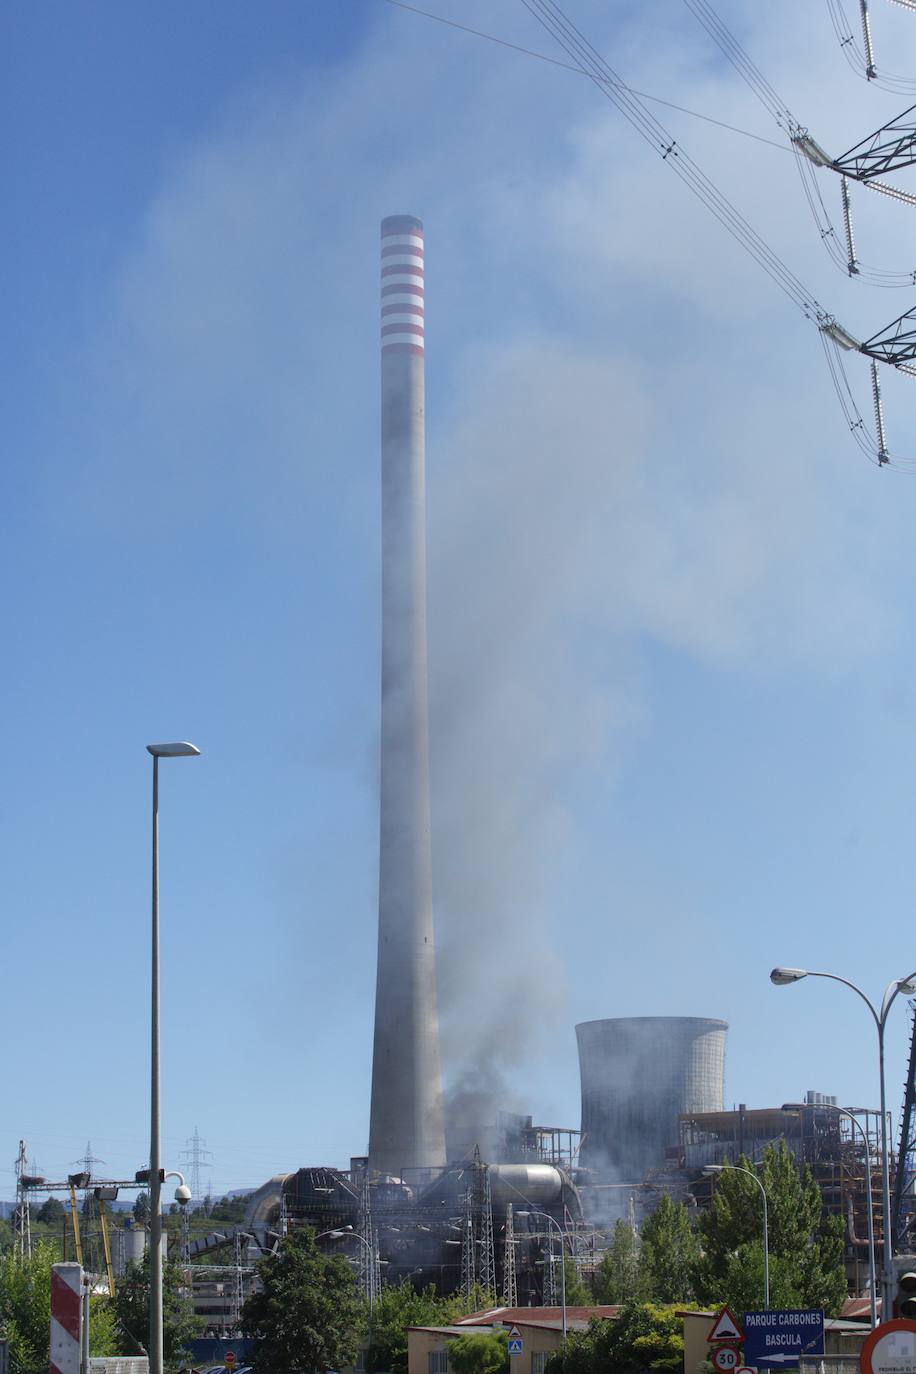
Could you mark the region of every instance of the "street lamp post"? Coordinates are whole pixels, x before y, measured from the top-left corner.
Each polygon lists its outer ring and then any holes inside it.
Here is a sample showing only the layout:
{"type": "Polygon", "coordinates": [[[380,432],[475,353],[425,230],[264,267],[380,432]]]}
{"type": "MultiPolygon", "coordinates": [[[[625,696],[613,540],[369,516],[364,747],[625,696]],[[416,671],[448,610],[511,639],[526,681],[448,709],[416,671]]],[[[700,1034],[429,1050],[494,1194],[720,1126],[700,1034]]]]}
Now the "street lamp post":
{"type": "MultiPolygon", "coordinates": [[[[870,1316],[872,1329],[877,1325],[876,1264],[872,1191],[872,1171],[870,1147],[867,1132],[852,1111],[840,1107],[832,1103],[817,1103],[817,1110],[831,1110],[849,1119],[860,1133],[864,1144],[867,1181],[866,1191],[870,1289],[870,1316]]],[[[783,1110],[799,1114],[812,1104],[791,1103],[783,1105],[783,1110]]]]}
{"type": "Polygon", "coordinates": [[[567,1341],[567,1314],[565,1268],[565,1235],[563,1229],[557,1221],[545,1211],[533,1209],[519,1211],[514,1214],[518,1217],[540,1216],[547,1220],[557,1231],[560,1237],[561,1255],[561,1293],[562,1315],[562,1336],[564,1349],[567,1341]]]}
{"type": "Polygon", "coordinates": [[[893,1299],[895,1280],[893,1267],[892,1220],[890,1213],[890,1164],[889,1160],[885,1076],[885,1029],[889,1012],[898,994],[916,996],[916,970],[903,978],[893,980],[886,988],[879,1012],[865,993],[851,981],[831,973],[778,966],[771,971],[770,980],[777,986],[793,984],[808,976],[825,978],[842,983],[858,995],[867,1006],[875,1023],[878,1038],[882,1165],[883,1256],[882,1293],[882,1321],[889,1320],[893,1299]]]}
{"type": "Polygon", "coordinates": [[[768,1217],[766,1192],[761,1181],[754,1172],[741,1166],[728,1164],[724,1165],[706,1165],[702,1172],[708,1176],[720,1175],[725,1170],[740,1172],[752,1178],[759,1189],[762,1197],[763,1209],[763,1245],[764,1267],[764,1310],[769,1310],[769,1265],[768,1242],[768,1217]]]}
{"type": "Polygon", "coordinates": [[[158,772],[160,758],[197,756],[201,752],[187,741],[146,745],[153,759],[152,800],[152,933],[151,956],[151,1132],[150,1159],[150,1234],[149,1253],[150,1275],[149,1324],[149,1374],[163,1374],[162,1219],[161,1215],[160,1110],[160,1018],[159,877],[158,772]]]}

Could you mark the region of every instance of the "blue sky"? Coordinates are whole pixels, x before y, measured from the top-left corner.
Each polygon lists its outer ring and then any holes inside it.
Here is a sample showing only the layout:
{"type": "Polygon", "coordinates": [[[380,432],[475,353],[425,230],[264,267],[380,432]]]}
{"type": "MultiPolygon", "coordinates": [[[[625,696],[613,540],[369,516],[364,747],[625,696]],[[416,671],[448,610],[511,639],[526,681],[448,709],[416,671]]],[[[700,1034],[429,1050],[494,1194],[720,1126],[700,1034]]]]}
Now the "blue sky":
{"type": "MultiPolygon", "coordinates": [[[[3,799],[5,1104],[0,1195],[9,1194],[20,1135],[45,1172],[61,1175],[89,1141],[115,1175],[138,1168],[147,1150],[149,739],[192,738],[203,757],[162,766],[164,1128],[170,1164],[198,1125],[214,1154],[214,1189],[254,1185],[278,1169],[345,1160],[366,1147],[374,970],[378,652],[377,232],[383,214],[419,213],[427,230],[430,587],[434,856],[447,1072],[505,1082],[505,1101],[553,1124],[579,1121],[574,1022],[614,1014],[700,1014],[728,1019],[727,1101],[769,1106],[813,1088],[870,1106],[877,1100],[873,1038],[853,996],[823,981],[775,991],[766,974],[779,961],[856,977],[873,994],[916,965],[910,926],[916,725],[913,707],[912,478],[868,466],[844,430],[813,330],[585,81],[372,0],[324,5],[49,3],[4,11],[5,253],[2,576],[6,588],[3,799]]],[[[909,306],[910,296],[847,281],[822,254],[788,153],[668,112],[664,121],[841,321],[863,337],[909,306]]],[[[635,86],[767,137],[779,136],[677,0],[661,0],[650,30],[640,7],[577,0],[574,17],[635,86]]],[[[841,60],[825,11],[737,5],[728,18],[800,119],[832,151],[848,147],[906,103],[857,83],[841,60]]],[[[909,261],[912,211],[856,197],[861,255],[894,268],[909,261]]],[[[429,8],[544,52],[550,44],[519,4],[440,0],[429,8]]],[[[916,70],[916,18],[885,4],[873,20],[896,71],[916,70]]],[[[892,446],[906,450],[913,400],[893,376],[885,387],[892,446]]],[[[908,1041],[902,1007],[891,1035],[890,1097],[896,1107],[908,1041]]]]}

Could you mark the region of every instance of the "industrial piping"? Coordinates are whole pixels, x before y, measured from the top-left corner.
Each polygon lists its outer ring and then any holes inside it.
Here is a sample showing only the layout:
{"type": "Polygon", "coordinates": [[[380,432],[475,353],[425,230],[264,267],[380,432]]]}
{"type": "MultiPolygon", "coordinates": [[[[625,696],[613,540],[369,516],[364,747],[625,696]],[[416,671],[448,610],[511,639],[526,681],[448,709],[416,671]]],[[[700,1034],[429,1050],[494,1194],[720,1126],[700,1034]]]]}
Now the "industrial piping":
{"type": "Polygon", "coordinates": [[[379,899],[378,957],[368,1166],[372,1173],[400,1176],[404,1170],[442,1167],[446,1162],[433,933],[429,795],[426,581],[424,310],[424,238],[421,220],[401,215],[384,219],[381,228],[382,650],[379,899]]]}

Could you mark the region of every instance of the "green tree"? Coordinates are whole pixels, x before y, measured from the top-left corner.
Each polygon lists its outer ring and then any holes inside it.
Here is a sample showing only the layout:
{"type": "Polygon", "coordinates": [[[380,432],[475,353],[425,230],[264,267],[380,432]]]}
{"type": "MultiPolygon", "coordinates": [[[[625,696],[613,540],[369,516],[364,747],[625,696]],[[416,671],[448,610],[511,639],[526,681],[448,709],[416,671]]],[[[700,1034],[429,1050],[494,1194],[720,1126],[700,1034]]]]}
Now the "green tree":
{"type": "Polygon", "coordinates": [[[390,1371],[394,1374],[407,1374],[407,1326],[445,1325],[459,1315],[460,1299],[440,1297],[432,1285],[418,1292],[406,1277],[398,1285],[384,1285],[374,1305],[372,1327],[366,1358],[366,1374],[375,1374],[379,1371],[390,1371]]]}
{"type": "MultiPolygon", "coordinates": [[[[11,1374],[24,1374],[47,1367],[49,1359],[51,1270],[57,1259],[56,1248],[40,1241],[28,1259],[19,1259],[10,1250],[0,1260],[0,1335],[9,1341],[11,1374]]],[[[113,1321],[106,1298],[92,1298],[90,1321],[90,1352],[94,1355],[110,1355],[118,1353],[118,1344],[113,1321]]]]}
{"type": "Polygon", "coordinates": [[[448,1362],[455,1374],[509,1374],[508,1330],[483,1334],[470,1334],[457,1337],[448,1342],[448,1362]]]}
{"type": "MultiPolygon", "coordinates": [[[[823,1307],[829,1316],[837,1314],[848,1294],[842,1262],[842,1220],[838,1217],[824,1217],[820,1192],[807,1165],[800,1167],[783,1140],[766,1147],[758,1176],[767,1196],[771,1307],[823,1307]]],[[[703,1252],[694,1269],[696,1296],[703,1302],[726,1302],[739,1313],[763,1306],[762,1200],[760,1190],[746,1174],[732,1168],[720,1173],[712,1206],[698,1218],[703,1252]]],[[[739,1168],[755,1172],[753,1163],[741,1155],[737,1162],[739,1168]]]]}
{"type": "Polygon", "coordinates": [[[209,1215],[214,1220],[230,1223],[240,1223],[244,1222],[250,1196],[250,1193],[237,1196],[224,1196],[219,1201],[212,1205],[209,1215]]]}
{"type": "Polygon", "coordinates": [[[660,1306],[648,1303],[627,1303],[617,1320],[592,1319],[586,1331],[570,1333],[565,1354],[560,1350],[548,1361],[546,1374],[606,1374],[610,1369],[616,1374],[681,1374],[683,1367],[683,1324],[676,1305],[660,1306]]]}
{"type": "Polygon", "coordinates": [[[254,1361],[256,1368],[270,1374],[295,1374],[299,1371],[322,1371],[354,1363],[364,1322],[364,1309],[356,1289],[352,1268],[343,1256],[326,1256],[317,1249],[313,1231],[302,1227],[283,1238],[277,1256],[264,1259],[257,1267],[262,1290],[251,1294],[242,1307],[242,1332],[256,1341],[254,1361]]]}
{"type": "MultiPolygon", "coordinates": [[[[191,1298],[186,1289],[181,1264],[168,1258],[163,1267],[163,1352],[166,1365],[180,1364],[187,1342],[201,1331],[203,1323],[194,1313],[191,1298]]],[[[112,1307],[117,1326],[134,1348],[146,1352],[149,1332],[149,1251],[141,1261],[128,1264],[124,1275],[117,1285],[112,1307]]]]}
{"type": "Polygon", "coordinates": [[[51,1269],[57,1255],[50,1245],[39,1243],[29,1259],[19,1259],[10,1250],[0,1261],[0,1334],[9,1341],[9,1357],[11,1374],[21,1374],[47,1366],[49,1357],[51,1269]]]}
{"type": "Polygon", "coordinates": [[[693,1277],[699,1257],[699,1244],[684,1203],[675,1203],[666,1193],[660,1200],[655,1212],[646,1220],[641,1229],[638,1268],[639,1277],[638,1291],[657,1303],[667,1304],[688,1301],[694,1296],[693,1277]]]}
{"type": "Polygon", "coordinates": [[[142,1191],[138,1193],[133,1205],[133,1215],[135,1220],[142,1222],[147,1220],[150,1215],[150,1200],[148,1192],[142,1191]]]}
{"type": "Polygon", "coordinates": [[[59,1225],[66,1216],[67,1210],[62,1202],[54,1196],[49,1196],[38,1210],[36,1214],[36,1220],[41,1223],[51,1225],[59,1225]]]}
{"type": "Polygon", "coordinates": [[[124,1353],[124,1340],[119,1328],[115,1309],[107,1295],[94,1295],[90,1296],[90,1355],[95,1356],[116,1356],[124,1353]]]}
{"type": "Polygon", "coordinates": [[[592,1294],[580,1276],[573,1258],[568,1255],[564,1255],[563,1265],[564,1269],[566,1302],[568,1306],[588,1306],[592,1304],[593,1300],[592,1294]]]}
{"type": "Polygon", "coordinates": [[[605,1252],[595,1278],[595,1298],[601,1304],[622,1304],[636,1299],[639,1295],[639,1241],[632,1226],[625,1220],[619,1218],[615,1224],[611,1245],[605,1252]]]}

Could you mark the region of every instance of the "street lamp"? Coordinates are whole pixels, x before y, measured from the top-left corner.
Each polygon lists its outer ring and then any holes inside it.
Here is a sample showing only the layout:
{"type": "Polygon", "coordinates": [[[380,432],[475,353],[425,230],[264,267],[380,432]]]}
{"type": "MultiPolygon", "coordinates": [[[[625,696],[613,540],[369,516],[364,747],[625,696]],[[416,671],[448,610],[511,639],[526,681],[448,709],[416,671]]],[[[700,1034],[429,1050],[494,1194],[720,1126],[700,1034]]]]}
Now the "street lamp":
{"type": "Polygon", "coordinates": [[[770,974],[771,982],[778,986],[797,982],[806,976],[826,978],[846,985],[864,1001],[874,1020],[878,1035],[882,1165],[883,1255],[882,1294],[882,1320],[888,1320],[892,1305],[895,1282],[892,1249],[892,1225],[890,1197],[890,1164],[888,1150],[884,1039],[887,1020],[892,1005],[898,995],[911,996],[916,995],[916,971],[903,978],[891,981],[885,991],[879,1012],[865,993],[854,983],[835,974],[794,968],[775,967],[770,974]]]}
{"type": "Polygon", "coordinates": [[[152,800],[152,915],[151,976],[151,1135],[150,1158],[150,1229],[149,1374],[163,1374],[162,1222],[161,1211],[160,1116],[160,1026],[159,887],[158,767],[160,758],[189,757],[200,755],[199,749],[187,742],[148,744],[147,749],[153,759],[152,800]]]}
{"type": "Polygon", "coordinates": [[[763,1207],[763,1243],[764,1265],[764,1310],[769,1310],[769,1266],[768,1243],[768,1220],[766,1192],[761,1181],[753,1171],[736,1165],[727,1164],[723,1165],[708,1165],[703,1168],[704,1176],[716,1176],[727,1170],[739,1172],[751,1177],[761,1192],[763,1207]]]}
{"type": "MultiPolygon", "coordinates": [[[[840,1107],[832,1103],[819,1103],[815,1105],[818,1110],[824,1109],[831,1110],[849,1119],[860,1133],[864,1144],[867,1181],[866,1189],[870,1290],[870,1315],[872,1329],[877,1325],[876,1267],[872,1191],[872,1170],[870,1148],[867,1132],[852,1111],[840,1107]]],[[[782,1110],[798,1114],[814,1104],[790,1104],[783,1104],[782,1110]]]]}
{"type": "Polygon", "coordinates": [[[561,1293],[562,1315],[562,1336],[564,1347],[567,1341],[567,1314],[565,1268],[565,1237],[563,1229],[557,1221],[546,1212],[534,1208],[527,1210],[518,1211],[514,1214],[518,1217],[542,1216],[557,1230],[560,1237],[561,1257],[561,1293]]]}

